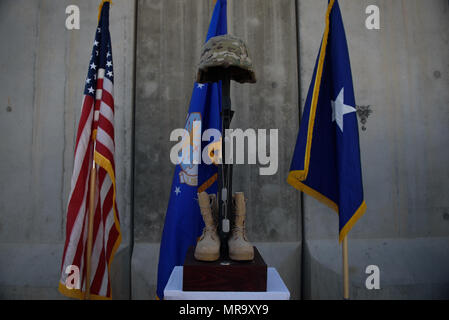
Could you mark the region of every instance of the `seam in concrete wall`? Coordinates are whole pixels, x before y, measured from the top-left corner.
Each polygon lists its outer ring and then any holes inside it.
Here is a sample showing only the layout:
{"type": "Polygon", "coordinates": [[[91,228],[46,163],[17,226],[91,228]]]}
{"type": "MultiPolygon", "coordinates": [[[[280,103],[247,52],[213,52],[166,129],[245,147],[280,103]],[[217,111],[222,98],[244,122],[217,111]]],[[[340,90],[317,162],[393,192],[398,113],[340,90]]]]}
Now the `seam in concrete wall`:
{"type": "Polygon", "coordinates": [[[131,143],[131,197],[130,222],[130,241],[129,268],[129,299],[132,300],[132,258],[134,247],[134,193],[135,163],[135,116],[136,112],[137,80],[137,41],[138,19],[138,2],[139,1],[135,0],[134,25],[133,36],[134,34],[133,55],[134,53],[133,70],[133,83],[132,112],[131,136],[132,134],[131,143]]]}
{"type": "MultiPolygon", "coordinates": [[[[300,39],[300,28],[299,21],[300,17],[299,10],[299,0],[295,0],[295,9],[296,31],[296,37],[297,59],[297,74],[298,96],[298,123],[300,123],[302,118],[301,91],[301,62],[300,39]]],[[[299,299],[303,299],[305,291],[304,285],[305,277],[305,258],[304,260],[305,254],[304,255],[305,247],[305,231],[304,227],[305,223],[304,218],[304,195],[301,191],[300,196],[300,211],[301,233],[300,266],[300,295],[299,299]]]]}

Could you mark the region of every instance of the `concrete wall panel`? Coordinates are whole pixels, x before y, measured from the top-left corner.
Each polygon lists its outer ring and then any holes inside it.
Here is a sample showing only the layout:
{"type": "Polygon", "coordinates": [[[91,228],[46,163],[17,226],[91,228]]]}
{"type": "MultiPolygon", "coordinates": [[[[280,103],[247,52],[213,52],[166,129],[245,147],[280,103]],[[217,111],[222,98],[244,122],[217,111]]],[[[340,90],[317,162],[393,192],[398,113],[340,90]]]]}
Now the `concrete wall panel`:
{"type": "MultiPolygon", "coordinates": [[[[169,142],[170,132],[175,129],[184,127],[202,46],[204,42],[213,8],[213,1],[179,1],[143,0],[138,2],[136,115],[135,208],[135,237],[136,245],[133,257],[133,297],[153,296],[157,277],[157,270],[145,267],[150,263],[143,263],[146,249],[153,259],[151,263],[156,269],[158,256],[153,250],[158,251],[168,202],[174,168],[169,159],[170,149],[174,144],[169,142]]],[[[279,170],[275,176],[259,176],[259,166],[235,165],[234,191],[245,191],[248,200],[248,235],[251,241],[266,242],[280,242],[278,246],[288,251],[290,247],[288,243],[301,241],[300,194],[285,184],[291,157],[291,143],[295,142],[298,125],[298,96],[295,1],[285,0],[273,2],[260,0],[242,1],[228,0],[228,31],[245,40],[252,56],[258,80],[256,85],[241,85],[234,83],[231,88],[233,108],[236,112],[232,128],[279,129],[279,170]]],[[[299,278],[288,275],[288,285],[293,288],[295,297],[300,297],[299,278]]],[[[294,267],[285,274],[300,270],[299,246],[294,246],[296,259],[291,260],[294,267]]],[[[265,259],[275,259],[275,250],[267,250],[265,259]]]]}
{"type": "MultiPolygon", "coordinates": [[[[4,137],[0,141],[0,188],[2,192],[0,199],[0,268],[0,292],[3,297],[32,297],[41,298],[58,296],[57,289],[65,231],[66,208],[72,174],[75,137],[80,114],[85,80],[98,18],[98,3],[91,1],[0,1],[0,38],[3,44],[0,53],[1,68],[0,81],[0,136],[4,137]],[[65,9],[71,3],[80,7],[80,30],[69,31],[65,27],[65,9]],[[49,263],[45,268],[40,265],[29,268],[31,258],[49,263]],[[16,252],[18,256],[11,260],[11,252],[16,252]],[[59,247],[61,251],[59,255],[55,253],[59,247]],[[19,278],[17,272],[26,276],[19,278]]],[[[134,60],[134,33],[135,1],[130,1],[114,3],[111,9],[110,26],[113,47],[115,80],[115,104],[117,199],[123,235],[122,250],[131,244],[131,175],[134,60]]],[[[129,285],[119,285],[125,288],[129,293],[129,285]]]]}
{"type": "MultiPolygon", "coordinates": [[[[449,273],[435,270],[448,270],[447,241],[449,234],[449,200],[447,196],[449,171],[448,132],[449,115],[447,106],[449,99],[448,51],[449,3],[443,0],[421,1],[361,1],[339,0],[350,52],[357,105],[370,105],[373,112],[366,124],[367,131],[360,130],[360,138],[365,197],[369,209],[349,234],[349,256],[352,298],[368,299],[447,298],[449,273]],[[366,291],[364,268],[372,263],[381,267],[381,291],[366,291]],[[381,30],[367,30],[365,26],[365,8],[372,4],[378,5],[381,13],[381,30]]],[[[306,260],[306,298],[341,298],[341,251],[337,245],[338,219],[332,211],[306,195],[304,200],[306,260]]],[[[325,2],[299,1],[299,19],[301,63],[301,97],[304,104],[324,26],[325,2]]]]}

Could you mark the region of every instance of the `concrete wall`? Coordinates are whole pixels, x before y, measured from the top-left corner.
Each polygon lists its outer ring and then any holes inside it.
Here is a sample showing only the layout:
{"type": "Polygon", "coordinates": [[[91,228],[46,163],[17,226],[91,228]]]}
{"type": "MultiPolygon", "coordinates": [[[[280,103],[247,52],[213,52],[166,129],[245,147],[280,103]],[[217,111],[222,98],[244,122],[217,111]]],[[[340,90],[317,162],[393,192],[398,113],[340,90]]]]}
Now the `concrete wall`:
{"type": "MultiPolygon", "coordinates": [[[[65,232],[66,209],[73,164],[74,140],[81,108],[83,90],[96,28],[98,3],[94,1],[23,1],[2,0],[0,4],[0,38],[3,44],[0,53],[1,72],[0,77],[0,191],[0,298],[61,298],[57,290],[65,232]],[[65,9],[71,3],[80,7],[80,30],[68,31],[65,27],[65,9]]],[[[116,261],[122,261],[127,256],[126,263],[119,263],[115,270],[123,269],[129,275],[129,256],[131,239],[131,163],[132,111],[134,56],[134,1],[117,1],[111,9],[111,32],[112,36],[115,74],[116,138],[118,193],[117,199],[123,232],[123,240],[116,261]]],[[[113,290],[116,297],[129,297],[129,276],[124,279],[116,277],[113,290]]]]}
{"type": "MultiPolygon", "coordinates": [[[[449,198],[448,105],[449,99],[448,49],[449,5],[445,0],[416,1],[340,0],[350,50],[356,97],[358,105],[370,105],[373,112],[360,135],[367,212],[349,235],[349,252],[352,299],[449,298],[449,198]],[[366,265],[378,265],[381,270],[381,290],[369,291],[364,287],[366,265]],[[367,30],[365,8],[372,3],[381,8],[381,30],[367,30]]],[[[0,298],[60,298],[57,287],[65,229],[65,213],[73,163],[74,138],[80,110],[83,86],[97,19],[97,1],[20,1],[2,0],[0,4],[0,38],[3,44],[0,54],[0,191],[0,298]],[[81,30],[65,30],[65,7],[76,3],[81,9],[81,30]]],[[[341,298],[341,253],[337,239],[337,217],[332,211],[307,196],[303,197],[285,182],[299,125],[298,120],[306,95],[324,27],[325,1],[301,0],[228,0],[229,31],[245,39],[252,54],[258,78],[257,85],[232,85],[232,98],[236,115],[233,128],[279,128],[279,173],[271,177],[258,176],[258,166],[236,166],[234,187],[246,192],[249,199],[248,232],[269,265],[277,268],[295,298],[300,298],[303,286],[304,298],[337,299],[341,298]],[[306,282],[301,283],[301,271],[306,282]]],[[[111,11],[111,29],[116,78],[115,82],[118,201],[124,239],[113,266],[113,294],[115,298],[151,299],[155,297],[159,245],[174,167],[169,162],[169,132],[184,125],[201,47],[204,41],[213,6],[210,0],[141,0],[137,1],[115,1],[111,11]],[[135,155],[131,154],[133,129],[135,133],[135,155]],[[135,64],[137,68],[137,87],[133,88],[135,64]],[[135,97],[135,128],[132,122],[135,97]]]]}
{"type": "MultiPolygon", "coordinates": [[[[355,226],[349,237],[349,251],[352,298],[449,298],[449,293],[449,166],[449,153],[447,147],[449,143],[449,76],[448,71],[449,45],[447,31],[449,27],[449,2],[444,0],[418,1],[360,1],[340,0],[349,46],[357,105],[370,105],[373,112],[360,136],[365,194],[368,209],[366,214],[355,226]],[[365,267],[372,264],[379,265],[381,272],[381,291],[369,291],[365,289],[365,267]],[[381,12],[381,30],[367,30],[365,26],[365,8],[372,3],[378,5],[381,12]]],[[[305,293],[307,298],[341,298],[341,251],[336,242],[338,221],[336,215],[315,200],[305,196],[304,205],[307,289],[305,293]]],[[[302,105],[306,96],[324,25],[325,2],[299,1],[300,23],[301,91],[302,105]]]]}

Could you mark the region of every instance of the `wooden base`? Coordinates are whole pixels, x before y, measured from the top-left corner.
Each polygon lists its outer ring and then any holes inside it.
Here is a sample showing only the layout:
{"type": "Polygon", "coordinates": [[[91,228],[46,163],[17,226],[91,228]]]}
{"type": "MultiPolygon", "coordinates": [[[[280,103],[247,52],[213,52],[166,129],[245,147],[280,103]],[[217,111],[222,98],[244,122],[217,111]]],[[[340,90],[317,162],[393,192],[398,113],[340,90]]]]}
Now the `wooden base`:
{"type": "Polygon", "coordinates": [[[243,262],[232,261],[228,257],[224,257],[215,262],[205,262],[197,261],[194,257],[194,247],[190,247],[187,253],[183,269],[183,291],[215,291],[238,292],[267,292],[267,266],[256,247],[254,247],[255,256],[253,261],[243,262]]]}

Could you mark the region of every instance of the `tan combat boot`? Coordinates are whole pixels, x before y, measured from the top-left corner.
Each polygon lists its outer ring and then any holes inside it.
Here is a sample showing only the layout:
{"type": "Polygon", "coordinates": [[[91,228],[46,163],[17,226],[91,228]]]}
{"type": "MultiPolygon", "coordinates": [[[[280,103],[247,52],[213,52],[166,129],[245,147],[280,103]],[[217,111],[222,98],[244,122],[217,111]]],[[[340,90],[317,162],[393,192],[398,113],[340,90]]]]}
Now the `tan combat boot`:
{"type": "Polygon", "coordinates": [[[233,196],[234,208],[234,214],[235,212],[234,222],[231,234],[228,241],[229,251],[229,255],[230,259],[238,261],[249,261],[254,259],[254,249],[252,245],[248,240],[246,236],[245,224],[246,210],[246,204],[245,202],[244,193],[237,193],[233,196]]]}
{"type": "Polygon", "coordinates": [[[218,260],[220,256],[220,240],[217,231],[217,223],[218,205],[215,195],[209,195],[205,192],[198,194],[199,205],[205,225],[202,235],[197,243],[194,254],[196,260],[209,262],[218,260]]]}

